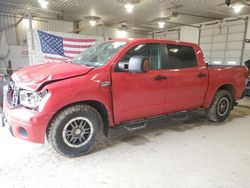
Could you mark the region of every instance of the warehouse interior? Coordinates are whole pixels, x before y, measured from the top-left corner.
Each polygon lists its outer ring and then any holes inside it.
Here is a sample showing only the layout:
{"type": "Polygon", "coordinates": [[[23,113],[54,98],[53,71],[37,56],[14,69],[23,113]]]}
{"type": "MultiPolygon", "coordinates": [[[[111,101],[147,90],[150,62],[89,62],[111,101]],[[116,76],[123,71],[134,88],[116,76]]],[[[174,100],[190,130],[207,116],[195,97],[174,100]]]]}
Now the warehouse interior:
{"type": "MultiPolygon", "coordinates": [[[[216,123],[208,120],[203,112],[193,113],[185,117],[173,118],[156,122],[141,129],[128,129],[122,126],[114,127],[92,153],[74,158],[67,158],[56,153],[47,141],[43,144],[36,144],[13,137],[5,127],[0,126],[0,184],[5,187],[170,187],[250,187],[250,154],[249,150],[250,132],[250,77],[245,82],[244,97],[238,101],[228,118],[223,122],[216,123]]],[[[56,42],[58,35],[64,40],[74,38],[74,42],[84,40],[86,44],[76,52],[80,52],[94,45],[111,40],[155,39],[193,43],[201,48],[207,66],[215,66],[220,68],[249,66],[250,56],[250,0],[198,0],[194,1],[178,0],[108,0],[104,1],[92,0],[0,0],[0,101],[2,110],[11,77],[15,72],[29,67],[47,63],[61,63],[58,59],[44,56],[43,41],[42,37],[51,37],[52,42],[56,42]]],[[[37,77],[30,83],[37,83],[37,77]]],[[[30,115],[24,114],[17,114],[24,117],[30,115]]]]}

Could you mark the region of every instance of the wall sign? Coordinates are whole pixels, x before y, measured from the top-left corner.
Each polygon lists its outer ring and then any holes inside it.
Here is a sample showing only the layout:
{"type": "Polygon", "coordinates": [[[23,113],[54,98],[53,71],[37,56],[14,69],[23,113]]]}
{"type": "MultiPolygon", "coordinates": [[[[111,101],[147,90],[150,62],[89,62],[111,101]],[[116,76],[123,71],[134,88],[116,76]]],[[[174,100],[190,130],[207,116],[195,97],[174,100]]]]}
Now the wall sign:
{"type": "Polygon", "coordinates": [[[21,56],[27,57],[28,55],[28,50],[26,49],[22,49],[21,52],[21,56]]]}

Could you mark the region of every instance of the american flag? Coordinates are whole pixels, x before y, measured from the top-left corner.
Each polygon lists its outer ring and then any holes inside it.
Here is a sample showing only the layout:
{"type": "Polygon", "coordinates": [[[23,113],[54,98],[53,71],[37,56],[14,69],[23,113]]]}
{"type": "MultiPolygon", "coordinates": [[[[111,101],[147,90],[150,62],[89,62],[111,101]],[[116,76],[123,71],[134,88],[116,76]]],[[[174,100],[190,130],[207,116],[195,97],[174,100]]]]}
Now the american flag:
{"type": "Polygon", "coordinates": [[[59,62],[68,61],[73,58],[80,53],[94,44],[97,41],[94,39],[89,39],[71,38],[60,36],[55,35],[41,31],[37,31],[38,33],[41,49],[43,55],[47,62],[59,62]]]}

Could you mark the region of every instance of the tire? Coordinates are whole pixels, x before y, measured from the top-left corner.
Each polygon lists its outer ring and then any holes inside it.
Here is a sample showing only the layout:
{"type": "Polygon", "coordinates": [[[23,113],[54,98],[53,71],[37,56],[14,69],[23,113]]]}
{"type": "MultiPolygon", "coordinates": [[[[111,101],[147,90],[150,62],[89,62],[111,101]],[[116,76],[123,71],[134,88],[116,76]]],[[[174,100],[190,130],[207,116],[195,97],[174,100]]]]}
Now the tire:
{"type": "Polygon", "coordinates": [[[91,152],[95,144],[98,137],[102,132],[103,124],[102,119],[99,113],[95,109],[90,106],[86,105],[75,105],[67,108],[63,110],[53,119],[49,128],[48,135],[49,140],[54,149],[60,154],[67,157],[75,157],[87,154],[91,152]]]}
{"type": "Polygon", "coordinates": [[[222,122],[226,120],[230,114],[231,110],[233,109],[234,99],[232,93],[226,90],[219,90],[216,94],[210,107],[207,111],[207,117],[210,121],[217,122],[222,122]]]}

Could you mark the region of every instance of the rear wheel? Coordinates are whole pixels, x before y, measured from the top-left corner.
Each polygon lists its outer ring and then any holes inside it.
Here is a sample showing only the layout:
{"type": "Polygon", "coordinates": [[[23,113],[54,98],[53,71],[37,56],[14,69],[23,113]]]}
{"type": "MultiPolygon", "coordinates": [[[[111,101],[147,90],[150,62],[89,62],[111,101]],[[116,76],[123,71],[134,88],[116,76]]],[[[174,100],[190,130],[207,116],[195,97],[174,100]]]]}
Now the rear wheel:
{"type": "Polygon", "coordinates": [[[211,106],[207,111],[207,118],[211,121],[217,122],[221,122],[227,119],[230,114],[231,110],[233,109],[233,105],[234,101],[232,93],[226,90],[219,90],[216,94],[214,98],[211,106]]]}
{"type": "Polygon", "coordinates": [[[63,155],[67,157],[74,157],[86,154],[90,152],[94,147],[95,142],[98,136],[102,133],[102,129],[103,125],[101,116],[95,109],[87,105],[75,105],[65,109],[56,116],[53,120],[49,129],[48,137],[53,147],[58,153],[63,155]]]}

